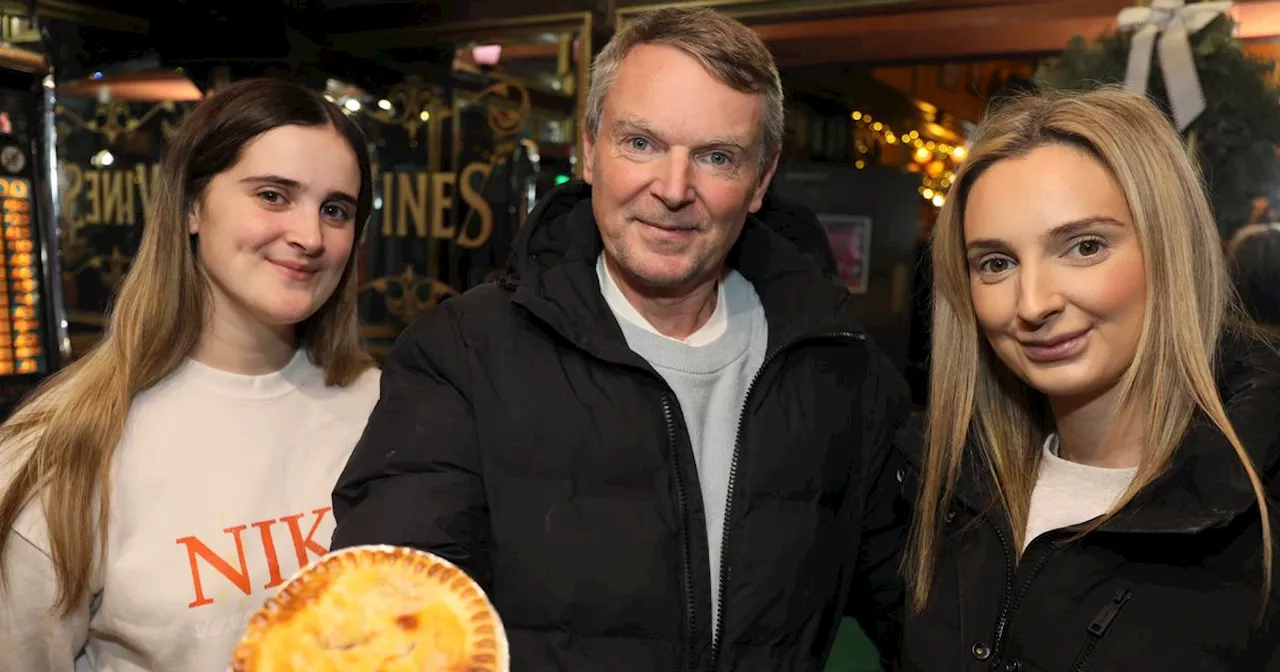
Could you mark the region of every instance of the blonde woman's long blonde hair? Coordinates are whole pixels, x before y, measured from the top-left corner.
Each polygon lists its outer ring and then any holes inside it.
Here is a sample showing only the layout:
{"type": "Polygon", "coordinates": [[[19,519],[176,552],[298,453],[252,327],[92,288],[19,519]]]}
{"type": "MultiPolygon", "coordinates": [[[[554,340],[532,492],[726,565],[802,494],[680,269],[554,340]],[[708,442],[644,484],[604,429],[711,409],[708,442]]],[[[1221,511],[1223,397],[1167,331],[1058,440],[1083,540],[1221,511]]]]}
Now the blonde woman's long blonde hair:
{"type": "Polygon", "coordinates": [[[917,612],[926,606],[940,541],[939,523],[951,505],[965,450],[977,449],[994,482],[996,495],[1012,526],[1015,547],[1021,549],[1043,441],[1051,427],[1041,395],[1016,377],[999,361],[976,322],[965,253],[964,212],[967,193],[986,168],[1004,159],[1023,156],[1043,145],[1060,143],[1084,150],[1108,168],[1126,197],[1145,263],[1147,308],[1134,359],[1120,382],[1117,409],[1140,407],[1145,450],[1132,485],[1110,511],[1088,529],[1095,529],[1125,506],[1136,493],[1164,470],[1197,411],[1202,414],[1228,439],[1248,475],[1261,512],[1266,593],[1271,586],[1272,532],[1264,487],[1225,410],[1215,383],[1215,355],[1225,325],[1244,324],[1230,282],[1221,242],[1199,171],[1188,157],[1181,139],[1158,109],[1145,98],[1108,87],[1085,93],[1050,93],[1016,98],[990,111],[973,138],[968,158],[955,177],[952,196],[942,209],[934,233],[932,260],[934,271],[932,351],[948,355],[932,358],[924,465],[905,569],[911,584],[910,607],[917,612]]]}
{"type": "MultiPolygon", "coordinates": [[[[275,79],[238,81],[197,105],[165,150],[153,200],[134,262],[115,299],[102,340],[79,360],[49,378],[0,429],[0,464],[20,465],[0,496],[0,559],[20,512],[42,499],[58,587],[56,609],[65,616],[75,609],[89,593],[94,562],[105,558],[110,496],[109,468],[135,395],[160,381],[182,363],[200,338],[209,306],[207,283],[197,263],[198,242],[187,233],[188,214],[213,177],[235,165],[245,144],[266,132],[284,125],[331,126],[348,140],[362,174],[357,201],[356,240],[360,240],[372,203],[370,158],[362,131],[336,107],[310,89],[275,79]]],[[[359,343],[356,309],[355,256],[354,250],[334,295],[296,329],[296,341],[324,371],[327,385],[348,385],[373,363],[359,343]]]]}

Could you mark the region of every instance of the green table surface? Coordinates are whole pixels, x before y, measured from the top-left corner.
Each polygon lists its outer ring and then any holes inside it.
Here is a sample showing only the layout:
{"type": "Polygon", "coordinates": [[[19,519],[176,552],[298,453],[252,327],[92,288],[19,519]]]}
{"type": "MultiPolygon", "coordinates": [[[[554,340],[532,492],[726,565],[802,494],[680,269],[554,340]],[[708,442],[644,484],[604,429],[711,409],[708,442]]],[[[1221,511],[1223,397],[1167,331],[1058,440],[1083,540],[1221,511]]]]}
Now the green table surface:
{"type": "Polygon", "coordinates": [[[842,624],[824,672],[882,672],[873,645],[853,619],[845,619],[842,624]]]}

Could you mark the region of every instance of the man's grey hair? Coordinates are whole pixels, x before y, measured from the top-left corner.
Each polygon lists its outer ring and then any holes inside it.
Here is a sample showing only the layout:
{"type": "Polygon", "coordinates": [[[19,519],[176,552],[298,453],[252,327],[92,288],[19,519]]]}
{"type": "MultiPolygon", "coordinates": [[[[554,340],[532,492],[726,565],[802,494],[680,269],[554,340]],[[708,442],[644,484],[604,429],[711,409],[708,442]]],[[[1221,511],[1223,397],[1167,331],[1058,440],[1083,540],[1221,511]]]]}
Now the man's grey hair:
{"type": "Polygon", "coordinates": [[[767,47],[757,34],[741,23],[714,10],[703,8],[666,8],[641,14],[628,22],[605,46],[595,59],[592,69],[584,125],[589,138],[596,138],[599,133],[605,98],[625,57],[634,47],[644,44],[667,45],[681,50],[699,61],[714,77],[737,91],[762,94],[765,102],[763,120],[763,150],[759,160],[759,173],[763,173],[780,149],[784,130],[784,93],[776,65],[767,47]]]}

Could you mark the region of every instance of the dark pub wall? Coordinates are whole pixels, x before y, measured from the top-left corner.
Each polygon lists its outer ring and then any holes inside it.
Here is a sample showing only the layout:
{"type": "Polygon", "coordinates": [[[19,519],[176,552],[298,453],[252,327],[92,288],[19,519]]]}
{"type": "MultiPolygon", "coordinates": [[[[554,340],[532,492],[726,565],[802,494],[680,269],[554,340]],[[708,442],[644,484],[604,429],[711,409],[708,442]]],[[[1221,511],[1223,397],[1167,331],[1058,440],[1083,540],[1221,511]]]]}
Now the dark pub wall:
{"type": "Polygon", "coordinates": [[[837,164],[802,163],[780,166],[772,188],[773,193],[811,209],[821,222],[830,241],[840,275],[850,292],[859,318],[899,371],[906,370],[910,322],[914,256],[920,217],[919,178],[901,171],[873,166],[861,169],[837,164]]]}

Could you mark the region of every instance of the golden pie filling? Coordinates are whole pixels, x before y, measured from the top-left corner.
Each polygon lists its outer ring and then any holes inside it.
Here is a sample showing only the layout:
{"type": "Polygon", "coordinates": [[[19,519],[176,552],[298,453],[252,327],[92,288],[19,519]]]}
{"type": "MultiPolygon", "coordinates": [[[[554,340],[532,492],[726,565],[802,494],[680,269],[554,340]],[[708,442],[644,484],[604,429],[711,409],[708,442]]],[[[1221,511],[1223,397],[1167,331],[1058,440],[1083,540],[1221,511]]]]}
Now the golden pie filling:
{"type": "Polygon", "coordinates": [[[506,672],[509,666],[506,637],[499,617],[479,586],[455,566],[429,553],[391,546],[362,546],[335,552],[303,570],[265,604],[252,620],[233,657],[233,672],[506,672]]]}

